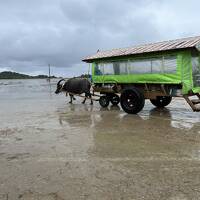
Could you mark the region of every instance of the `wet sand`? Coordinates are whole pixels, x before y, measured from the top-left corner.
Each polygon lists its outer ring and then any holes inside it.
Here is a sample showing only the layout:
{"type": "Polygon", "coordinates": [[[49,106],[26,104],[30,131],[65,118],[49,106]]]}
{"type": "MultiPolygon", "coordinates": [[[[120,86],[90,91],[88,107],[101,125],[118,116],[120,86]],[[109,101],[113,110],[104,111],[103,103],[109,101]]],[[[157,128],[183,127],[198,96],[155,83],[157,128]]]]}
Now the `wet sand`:
{"type": "Polygon", "coordinates": [[[49,86],[46,80],[8,81],[0,81],[0,200],[34,200],[77,200],[81,199],[92,200],[143,200],[196,200],[200,199],[200,113],[194,113],[182,99],[176,99],[165,109],[155,109],[148,100],[143,111],[137,115],[127,115],[118,107],[109,106],[108,109],[102,109],[96,101],[92,107],[87,100],[85,105],[80,104],[81,99],[77,99],[73,105],[68,104],[69,99],[62,95],[54,96],[55,84],[49,86]]]}

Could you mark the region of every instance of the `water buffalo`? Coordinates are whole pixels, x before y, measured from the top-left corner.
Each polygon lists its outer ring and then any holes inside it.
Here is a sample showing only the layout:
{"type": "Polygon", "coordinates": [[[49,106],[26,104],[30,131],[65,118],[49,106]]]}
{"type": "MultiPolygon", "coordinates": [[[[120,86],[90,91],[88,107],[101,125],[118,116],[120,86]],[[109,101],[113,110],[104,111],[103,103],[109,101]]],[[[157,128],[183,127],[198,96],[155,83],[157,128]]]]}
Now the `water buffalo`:
{"type": "MultiPolygon", "coordinates": [[[[85,93],[85,97],[82,103],[84,104],[87,98],[87,97],[91,98],[90,87],[91,89],[91,84],[87,79],[83,78],[71,78],[66,81],[63,79],[59,80],[57,84],[57,88],[55,92],[57,94],[61,92],[66,92],[66,96],[68,92],[69,94],[70,96],[70,102],[68,103],[72,103],[72,99],[73,101],[74,99],[73,94],[77,94],[81,95],[79,94],[85,93]],[[69,93],[74,93],[72,94],[69,93]]],[[[91,100],[91,104],[93,104],[92,98],[91,100]]]]}

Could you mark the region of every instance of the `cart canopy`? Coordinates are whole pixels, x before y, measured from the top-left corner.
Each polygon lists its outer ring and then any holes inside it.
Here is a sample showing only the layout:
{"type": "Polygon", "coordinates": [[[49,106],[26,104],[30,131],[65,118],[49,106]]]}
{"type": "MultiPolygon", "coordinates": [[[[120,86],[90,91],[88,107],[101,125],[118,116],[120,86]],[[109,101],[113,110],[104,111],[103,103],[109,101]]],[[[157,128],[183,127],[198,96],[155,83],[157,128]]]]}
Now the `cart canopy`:
{"type": "Polygon", "coordinates": [[[183,94],[187,94],[189,91],[193,90],[193,92],[200,92],[200,36],[196,37],[192,37],[149,44],[132,47],[127,48],[115,49],[108,51],[100,51],[93,55],[87,57],[82,60],[88,63],[92,63],[92,79],[94,83],[142,83],[175,84],[183,84],[183,94]]]}
{"type": "Polygon", "coordinates": [[[122,57],[134,55],[141,55],[148,53],[168,51],[180,50],[187,49],[191,49],[200,50],[200,36],[195,36],[197,37],[192,37],[180,39],[166,41],[154,43],[147,44],[136,46],[125,48],[121,48],[104,51],[99,51],[96,53],[92,55],[88,56],[82,60],[82,61],[90,63],[94,62],[95,60],[111,58],[118,57],[122,57]]]}

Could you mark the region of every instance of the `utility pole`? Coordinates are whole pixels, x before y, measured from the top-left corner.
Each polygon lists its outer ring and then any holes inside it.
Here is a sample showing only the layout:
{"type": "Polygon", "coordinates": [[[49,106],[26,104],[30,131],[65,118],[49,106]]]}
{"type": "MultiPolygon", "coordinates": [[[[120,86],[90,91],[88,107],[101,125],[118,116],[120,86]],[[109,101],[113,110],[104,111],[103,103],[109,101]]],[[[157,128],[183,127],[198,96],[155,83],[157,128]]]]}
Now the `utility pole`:
{"type": "Polygon", "coordinates": [[[49,74],[49,83],[50,81],[51,73],[50,68],[50,64],[48,64],[49,74]]]}

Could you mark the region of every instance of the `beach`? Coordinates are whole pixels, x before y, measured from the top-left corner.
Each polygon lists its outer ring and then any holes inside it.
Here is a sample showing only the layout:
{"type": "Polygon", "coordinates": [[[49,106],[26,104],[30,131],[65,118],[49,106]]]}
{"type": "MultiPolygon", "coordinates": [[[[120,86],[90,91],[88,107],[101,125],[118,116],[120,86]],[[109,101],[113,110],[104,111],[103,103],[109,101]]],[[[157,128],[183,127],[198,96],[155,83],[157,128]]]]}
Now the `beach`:
{"type": "Polygon", "coordinates": [[[69,98],[62,94],[54,95],[57,80],[53,80],[49,83],[45,80],[0,80],[0,200],[30,200],[34,199],[41,200],[79,200],[83,199],[100,200],[139,200],[143,199],[152,200],[192,200],[200,199],[200,113],[194,113],[182,98],[175,98],[170,105],[163,109],[156,109],[147,99],[144,109],[137,115],[128,115],[118,106],[111,106],[102,109],[96,101],[92,106],[89,100],[83,105],[79,96],[73,104],[69,104],[69,98]]]}

